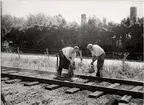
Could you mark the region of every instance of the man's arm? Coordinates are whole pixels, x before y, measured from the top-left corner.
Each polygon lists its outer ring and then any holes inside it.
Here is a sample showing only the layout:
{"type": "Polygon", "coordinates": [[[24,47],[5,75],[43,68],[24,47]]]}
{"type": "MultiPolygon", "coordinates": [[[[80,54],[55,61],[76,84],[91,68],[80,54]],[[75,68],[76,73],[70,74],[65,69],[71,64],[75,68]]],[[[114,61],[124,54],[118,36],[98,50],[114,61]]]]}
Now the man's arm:
{"type": "Polygon", "coordinates": [[[92,66],[93,64],[97,59],[98,57],[97,56],[93,56],[91,64],[92,66]]]}
{"type": "Polygon", "coordinates": [[[71,66],[74,62],[74,58],[72,57],[72,53],[74,52],[69,52],[69,57],[68,58],[71,64],[71,66]]]}
{"type": "Polygon", "coordinates": [[[71,63],[72,58],[68,56],[66,57],[71,63]]]}
{"type": "Polygon", "coordinates": [[[65,54],[65,56],[71,63],[72,57],[69,55],[71,54],[65,54]]]}
{"type": "Polygon", "coordinates": [[[73,61],[72,57],[66,56],[66,57],[70,62],[71,66],[72,65],[74,61],[73,61]]]}

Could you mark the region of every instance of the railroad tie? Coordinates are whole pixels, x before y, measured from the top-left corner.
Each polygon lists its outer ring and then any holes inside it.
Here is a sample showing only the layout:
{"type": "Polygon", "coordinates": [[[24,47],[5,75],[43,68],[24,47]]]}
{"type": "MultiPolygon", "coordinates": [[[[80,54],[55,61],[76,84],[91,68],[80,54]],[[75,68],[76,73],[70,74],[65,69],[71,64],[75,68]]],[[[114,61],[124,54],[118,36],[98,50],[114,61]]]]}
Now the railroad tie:
{"type": "MultiPolygon", "coordinates": [[[[117,105],[118,104],[118,100],[117,99],[113,97],[114,98],[112,98],[104,105],[117,105]]],[[[116,83],[112,84],[106,87],[109,88],[113,88],[120,85],[119,83],[116,83]]]]}
{"type": "Polygon", "coordinates": [[[31,76],[31,73],[25,72],[19,72],[18,76],[19,75],[26,76],[31,76]]]}
{"type": "Polygon", "coordinates": [[[118,105],[118,100],[116,98],[112,98],[104,105],[118,105]]]}
{"type": "Polygon", "coordinates": [[[97,98],[104,94],[104,92],[100,91],[96,91],[94,92],[90,94],[89,93],[89,97],[93,98],[97,98]]]}
{"type": "Polygon", "coordinates": [[[77,82],[86,83],[90,80],[87,79],[75,78],[70,79],[73,81],[71,82],[77,82]]]}
{"type": "Polygon", "coordinates": [[[25,87],[26,86],[31,86],[39,84],[39,82],[37,81],[33,81],[35,82],[25,82],[23,83],[25,87]]]}
{"type": "Polygon", "coordinates": [[[119,103],[129,103],[132,98],[132,96],[128,95],[124,95],[119,101],[119,103]]]}
{"type": "MultiPolygon", "coordinates": [[[[117,103],[117,99],[113,98],[109,100],[105,105],[112,105],[116,103],[117,103]]],[[[119,83],[116,83],[112,84],[106,87],[109,88],[113,88],[120,85],[119,83]]],[[[98,95],[100,96],[104,94],[104,92],[102,92],[98,95]]]]}
{"type": "Polygon", "coordinates": [[[7,73],[7,71],[1,71],[1,73],[7,73]]]}
{"type": "Polygon", "coordinates": [[[17,73],[17,71],[7,71],[7,73],[17,73]]]}
{"type": "Polygon", "coordinates": [[[112,84],[106,87],[109,88],[113,88],[120,85],[119,83],[116,83],[112,84]]]}
{"type": "Polygon", "coordinates": [[[13,72],[9,74],[15,75],[19,75],[19,72],[13,72]]]}
{"type": "Polygon", "coordinates": [[[6,80],[5,83],[10,84],[17,83],[15,82],[20,82],[22,80],[18,79],[13,79],[11,80],[6,80]]]}
{"type": "Polygon", "coordinates": [[[36,73],[31,73],[33,74],[29,74],[29,76],[36,77],[40,77],[40,75],[36,73]]]}
{"type": "Polygon", "coordinates": [[[94,85],[96,83],[94,82],[89,82],[84,84],[88,85],[94,85]]]}
{"type": "Polygon", "coordinates": [[[81,89],[77,88],[72,88],[67,90],[64,92],[71,94],[73,94],[79,91],[81,89]]]}
{"type": "Polygon", "coordinates": [[[8,69],[2,68],[2,72],[3,70],[7,70],[8,69]]]}
{"type": "Polygon", "coordinates": [[[17,73],[17,71],[2,71],[2,73],[17,73]]]}
{"type": "Polygon", "coordinates": [[[5,81],[10,79],[6,77],[5,78],[1,78],[1,81],[5,81]]]}
{"type": "Polygon", "coordinates": [[[143,86],[137,86],[132,89],[130,90],[133,91],[137,91],[143,88],[143,86]]]}
{"type": "Polygon", "coordinates": [[[60,85],[51,84],[53,85],[49,85],[45,86],[45,89],[51,90],[56,89],[60,87],[60,85]]]}
{"type": "MultiPolygon", "coordinates": [[[[132,96],[130,95],[124,95],[119,101],[119,103],[129,103],[132,98],[132,96]]],[[[142,86],[137,86],[132,89],[129,91],[137,91],[143,88],[142,86]]]]}

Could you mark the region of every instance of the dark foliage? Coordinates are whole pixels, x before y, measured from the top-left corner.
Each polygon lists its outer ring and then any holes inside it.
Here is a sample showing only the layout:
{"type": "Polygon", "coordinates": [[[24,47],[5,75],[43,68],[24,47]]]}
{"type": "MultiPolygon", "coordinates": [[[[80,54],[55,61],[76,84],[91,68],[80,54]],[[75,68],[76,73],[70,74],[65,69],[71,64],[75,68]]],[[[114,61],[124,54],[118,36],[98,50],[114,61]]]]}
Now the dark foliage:
{"type": "Polygon", "coordinates": [[[80,25],[75,22],[67,23],[65,19],[60,15],[54,16],[55,17],[47,16],[43,15],[45,14],[40,13],[36,15],[34,15],[30,14],[27,18],[28,19],[14,17],[10,15],[3,15],[2,18],[2,42],[5,40],[14,42],[10,45],[13,47],[17,47],[31,49],[43,49],[48,48],[50,52],[51,51],[56,51],[66,46],[73,46],[78,45],[83,51],[83,55],[88,56],[90,56],[90,54],[86,48],[87,44],[90,43],[94,44],[98,44],[102,47],[103,47],[106,52],[124,52],[126,51],[132,53],[143,53],[143,18],[138,18],[136,22],[131,22],[129,18],[127,18],[123,19],[121,23],[117,24],[112,22],[106,22],[105,18],[104,21],[100,21],[99,19],[94,16],[95,17],[90,17],[86,23],[82,25],[80,25]]]}

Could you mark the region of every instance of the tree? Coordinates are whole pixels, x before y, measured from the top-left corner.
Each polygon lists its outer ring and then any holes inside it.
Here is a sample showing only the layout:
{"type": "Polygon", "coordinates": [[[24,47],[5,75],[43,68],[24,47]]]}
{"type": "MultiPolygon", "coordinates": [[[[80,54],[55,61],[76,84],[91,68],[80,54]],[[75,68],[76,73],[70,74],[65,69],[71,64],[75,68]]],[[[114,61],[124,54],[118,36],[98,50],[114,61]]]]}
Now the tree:
{"type": "Polygon", "coordinates": [[[35,15],[31,14],[30,13],[27,17],[26,25],[28,26],[39,25],[43,26],[44,25],[48,26],[52,24],[52,17],[48,16],[46,16],[46,15],[42,13],[39,13],[35,15]]]}

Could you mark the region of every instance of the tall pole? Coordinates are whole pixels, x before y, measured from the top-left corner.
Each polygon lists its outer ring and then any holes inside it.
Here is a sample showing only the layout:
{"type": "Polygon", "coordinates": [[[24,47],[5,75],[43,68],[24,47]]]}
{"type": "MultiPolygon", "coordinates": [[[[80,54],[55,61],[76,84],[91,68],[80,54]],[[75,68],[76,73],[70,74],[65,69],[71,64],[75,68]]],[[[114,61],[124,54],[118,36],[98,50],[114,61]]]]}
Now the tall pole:
{"type": "Polygon", "coordinates": [[[19,47],[17,47],[18,59],[20,59],[20,52],[19,47]]]}
{"type": "MultiPolygon", "coordinates": [[[[1,33],[2,35],[1,30],[1,25],[2,13],[2,1],[0,1],[0,34],[2,37],[1,33]]],[[[1,59],[1,55],[0,53],[0,57],[1,59]]],[[[2,45],[1,41],[0,42],[2,45]]],[[[1,46],[0,49],[1,51],[1,46]]]]}
{"type": "Polygon", "coordinates": [[[46,53],[49,59],[49,55],[48,48],[46,48],[46,53]]]}
{"type": "MultiPolygon", "coordinates": [[[[0,27],[1,27],[1,23],[2,15],[2,1],[0,1],[0,27]]],[[[1,28],[0,29],[0,36],[1,34],[1,28]]]]}

